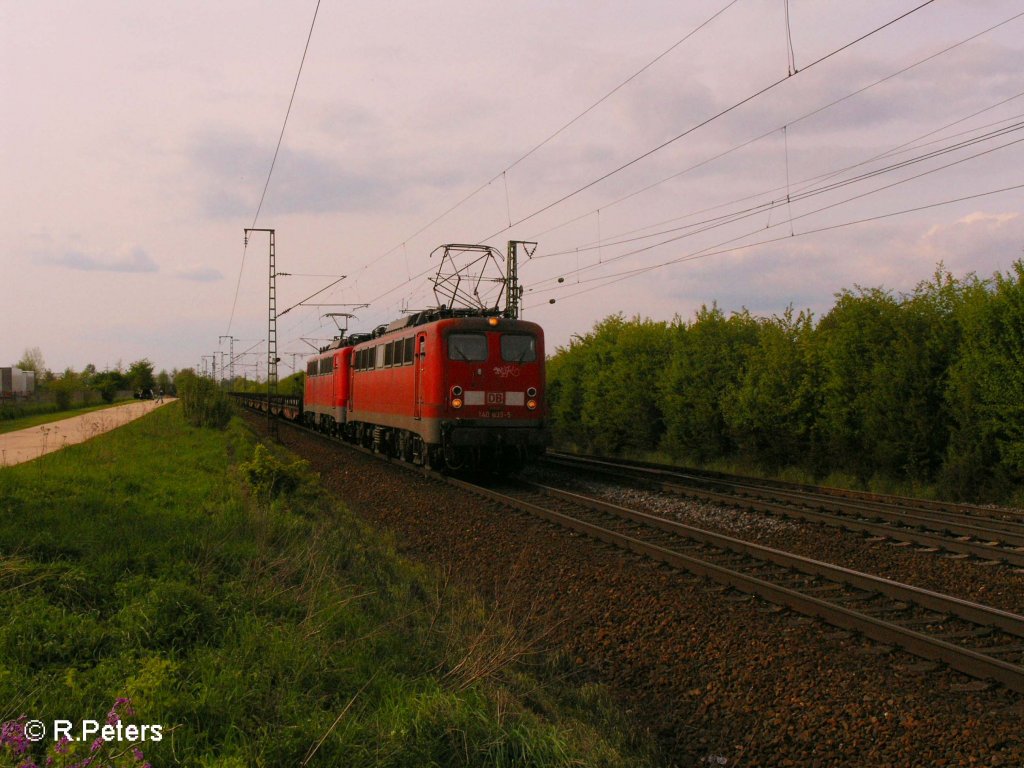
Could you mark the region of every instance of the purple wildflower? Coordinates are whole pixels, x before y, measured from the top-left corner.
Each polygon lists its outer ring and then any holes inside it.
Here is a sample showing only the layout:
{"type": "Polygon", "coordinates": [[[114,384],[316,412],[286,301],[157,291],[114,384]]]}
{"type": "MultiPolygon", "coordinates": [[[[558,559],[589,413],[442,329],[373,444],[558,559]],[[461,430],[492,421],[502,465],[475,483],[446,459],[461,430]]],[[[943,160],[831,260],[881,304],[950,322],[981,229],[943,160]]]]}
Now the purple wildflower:
{"type": "Polygon", "coordinates": [[[142,751],[137,747],[133,747],[132,752],[133,756],[136,761],[141,761],[144,759],[144,755],[142,751]]]}
{"type": "Polygon", "coordinates": [[[118,697],[115,701],[112,708],[107,716],[107,723],[113,725],[119,723],[122,716],[134,716],[135,713],[130,700],[125,697],[118,697]]]}
{"type": "Polygon", "coordinates": [[[96,752],[103,748],[104,743],[104,739],[98,738],[91,744],[91,752],[96,752]]]}
{"type": "Polygon", "coordinates": [[[0,727],[0,746],[8,745],[14,754],[21,754],[27,751],[30,745],[29,741],[24,732],[24,727],[27,716],[23,715],[16,720],[9,721],[4,723],[0,727]]]}
{"type": "Polygon", "coordinates": [[[54,751],[59,754],[66,754],[68,751],[68,746],[70,743],[70,738],[66,736],[62,736],[53,747],[54,751]]]}

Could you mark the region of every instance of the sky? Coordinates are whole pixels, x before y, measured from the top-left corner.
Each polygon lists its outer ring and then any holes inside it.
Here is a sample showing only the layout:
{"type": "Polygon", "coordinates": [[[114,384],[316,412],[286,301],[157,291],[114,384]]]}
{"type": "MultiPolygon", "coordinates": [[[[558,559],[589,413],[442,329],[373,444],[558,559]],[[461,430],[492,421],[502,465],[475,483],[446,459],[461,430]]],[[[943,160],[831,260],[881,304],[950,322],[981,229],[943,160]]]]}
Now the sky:
{"type": "MultiPolygon", "coordinates": [[[[39,348],[49,369],[116,368],[147,357],[160,371],[222,364],[233,347],[240,375],[266,375],[269,237],[257,231],[245,245],[244,228],[275,229],[280,377],[338,331],[330,313],[349,312],[348,330],[364,332],[413,310],[439,304],[430,279],[444,260],[434,250],[445,243],[487,244],[504,254],[509,239],[538,242],[532,257],[520,254],[523,317],[544,326],[549,352],[614,312],[656,320],[689,319],[704,304],[769,316],[793,306],[822,316],[842,289],[883,286],[899,295],[932,276],[940,263],[955,275],[992,276],[1024,253],[1024,2],[990,0],[837,0],[577,0],[341,2],[330,0],[171,2],[0,0],[0,224],[0,365],[14,365],[28,348],[39,348]]],[[[492,262],[480,286],[494,290],[492,262]]]]}

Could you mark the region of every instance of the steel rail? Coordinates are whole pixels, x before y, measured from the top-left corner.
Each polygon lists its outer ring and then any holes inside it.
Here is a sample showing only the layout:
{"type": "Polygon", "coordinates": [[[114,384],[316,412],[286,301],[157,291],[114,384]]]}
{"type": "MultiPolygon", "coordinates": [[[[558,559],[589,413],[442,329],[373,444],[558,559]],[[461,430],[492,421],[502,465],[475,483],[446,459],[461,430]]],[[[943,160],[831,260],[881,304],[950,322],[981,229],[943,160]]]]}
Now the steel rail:
{"type": "Polygon", "coordinates": [[[746,555],[865,590],[877,592],[896,599],[912,602],[926,608],[955,616],[969,622],[995,627],[1012,634],[1024,637],[1024,616],[917,587],[738,539],[597,499],[535,483],[523,483],[551,497],[587,506],[598,511],[624,518],[679,536],[746,555]]]}
{"type": "MultiPolygon", "coordinates": [[[[985,507],[977,505],[897,495],[891,495],[827,486],[817,486],[768,478],[755,478],[709,470],[700,470],[650,462],[616,458],[615,464],[631,468],[645,469],[693,477],[701,481],[738,482],[752,483],[761,487],[775,488],[832,497],[844,498],[893,508],[948,513],[965,520],[983,521],[989,524],[1007,522],[1014,526],[1024,528],[1024,511],[985,507]],[[1012,518],[1008,520],[998,516],[1003,515],[1012,518]]],[[[549,450],[547,456],[586,461],[609,462],[606,457],[549,450]]]]}
{"type": "MultiPolygon", "coordinates": [[[[1024,566],[1024,550],[995,546],[986,543],[970,541],[860,519],[850,516],[838,515],[755,498],[747,495],[713,491],[682,484],[662,477],[647,476],[640,478],[674,494],[775,515],[798,518],[871,535],[914,543],[951,552],[970,555],[986,560],[1001,560],[1015,566],[1024,566]]],[[[606,461],[567,459],[560,457],[547,457],[546,462],[576,468],[585,465],[589,472],[620,478],[623,473],[617,464],[606,461]]],[[[997,531],[987,531],[994,535],[997,531]]]]}
{"type": "MultiPolygon", "coordinates": [[[[285,422],[290,426],[333,443],[369,454],[393,464],[522,511],[603,542],[725,584],[841,628],[858,632],[881,643],[896,645],[914,655],[946,664],[950,667],[973,677],[993,680],[1024,694],[1024,667],[920,633],[905,627],[728,568],[603,528],[588,522],[455,478],[379,454],[370,449],[339,440],[292,422],[285,422]]],[[[980,620],[967,617],[975,615],[987,626],[994,626],[1016,635],[1024,634],[1019,625],[1024,617],[890,581],[888,588],[895,594],[915,594],[909,601],[928,609],[950,614],[975,624],[980,620]],[[898,587],[909,591],[905,593],[896,592],[898,587]]],[[[845,579],[865,578],[872,583],[878,578],[823,563],[808,562],[808,567],[834,568],[845,573],[845,579]]],[[[751,543],[734,540],[737,546],[765,549],[751,543]]],[[[594,499],[587,503],[611,507],[605,502],[594,499]]],[[[783,558],[796,556],[775,550],[783,558]]],[[[724,540],[730,538],[702,532],[724,540]]],[[[630,509],[632,515],[646,515],[630,509]]],[[[850,581],[846,581],[857,588],[864,588],[850,581]]]]}
{"type": "MultiPolygon", "coordinates": [[[[896,645],[919,657],[944,663],[952,668],[974,677],[995,680],[1013,690],[1024,693],[1024,667],[984,654],[845,607],[729,568],[604,528],[545,507],[454,478],[446,478],[446,482],[478,495],[522,511],[603,542],[714,580],[748,593],[757,595],[772,603],[783,605],[803,614],[819,618],[834,626],[858,632],[881,643],[896,645]]],[[[1006,613],[1007,621],[1015,615],[1006,613]]],[[[977,606],[983,613],[986,606],[977,606]]],[[[958,600],[950,597],[951,604],[958,600]]]]}

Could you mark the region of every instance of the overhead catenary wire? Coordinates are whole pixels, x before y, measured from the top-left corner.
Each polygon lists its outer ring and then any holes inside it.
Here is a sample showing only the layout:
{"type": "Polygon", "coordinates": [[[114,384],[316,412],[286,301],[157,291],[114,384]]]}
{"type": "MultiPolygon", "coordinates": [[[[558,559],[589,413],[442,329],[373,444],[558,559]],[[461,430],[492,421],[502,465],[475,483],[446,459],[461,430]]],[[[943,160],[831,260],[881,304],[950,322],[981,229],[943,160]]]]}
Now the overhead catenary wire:
{"type": "MultiPolygon", "coordinates": [[[[264,203],[283,140],[289,117],[292,109],[315,26],[320,6],[320,0],[317,0],[304,48],[289,101],[265,183],[262,192],[250,229],[255,228],[264,203]]],[[[230,334],[237,303],[247,248],[247,238],[244,243],[238,278],[228,324],[227,334],[230,334]]]]}
{"type": "MultiPolygon", "coordinates": [[[[791,77],[787,74],[726,108],[687,129],[556,200],[538,209],[515,222],[512,226],[520,225],[553,208],[647,158],[693,133],[703,127],[719,119],[776,88],[791,77]]],[[[806,65],[800,72],[805,72],[932,4],[936,0],[925,0],[925,2],[826,54],[806,65]]],[[[512,227],[505,227],[500,230],[480,240],[479,243],[486,243],[512,227]]]]}
{"type": "MultiPolygon", "coordinates": [[[[1024,183],[945,200],[877,215],[803,231],[792,235],[788,234],[752,243],[743,244],[721,249],[715,246],[654,265],[649,265],[613,275],[597,277],[579,282],[581,283],[605,280],[600,284],[562,295],[559,300],[564,300],[606,287],[612,284],[675,264],[707,257],[726,254],[792,239],[899,216],[1012,191],[1024,189],[1024,183]]],[[[544,304],[531,304],[526,309],[535,308],[544,304]]]]}
{"type": "MultiPolygon", "coordinates": [[[[798,192],[802,192],[810,188],[815,184],[838,176],[876,161],[895,156],[902,153],[939,143],[945,139],[935,139],[929,142],[921,143],[926,138],[986,112],[995,109],[1023,96],[1023,90],[994,104],[932,130],[911,140],[853,164],[805,179],[797,183],[798,192]]],[[[694,211],[613,235],[605,240],[616,240],[691,217],[705,214],[780,191],[783,187],[775,187],[719,204],[694,211]]],[[[947,139],[957,138],[999,125],[1024,118],[1024,112],[949,136],[947,139]]],[[[592,250],[596,242],[577,244],[570,249],[549,252],[535,257],[537,261],[586,250],[592,250]]],[[[709,217],[705,222],[726,216],[724,213],[722,217],[709,217]]],[[[691,222],[690,227],[701,222],[691,222]]]]}
{"type": "MultiPolygon", "coordinates": [[[[864,172],[854,177],[817,186],[808,184],[795,193],[787,193],[783,199],[773,199],[745,208],[666,229],[640,234],[635,233],[685,218],[761,197],[783,189],[778,187],[743,197],[736,200],[625,233],[560,251],[551,252],[535,258],[539,260],[632,243],[682,230],[701,232],[762,213],[783,205],[790,206],[793,202],[797,202],[947,154],[970,146],[1024,129],[1024,121],[1020,121],[892,164],[864,172]]],[[[826,181],[850,170],[856,169],[882,157],[892,156],[891,150],[868,160],[800,182],[826,181]]],[[[1012,119],[1024,117],[1023,113],[1012,119]]]]}
{"type": "MultiPolygon", "coordinates": [[[[488,242],[513,227],[524,223],[553,208],[676,142],[775,88],[790,78],[787,75],[762,88],[651,149],[569,193],[488,236],[475,241],[480,244],[488,242]]],[[[825,54],[801,69],[801,74],[889,27],[932,4],[935,0],[926,1],[825,54]]],[[[371,300],[370,304],[376,304],[381,299],[408,284],[411,280],[392,286],[371,300]]],[[[426,269],[413,276],[413,280],[427,275],[432,270],[426,269]]],[[[824,109],[832,105],[827,105],[819,109],[824,109]]]]}
{"type": "MultiPolygon", "coordinates": [[[[976,154],[892,183],[845,199],[796,216],[793,220],[800,220],[892,188],[988,154],[1021,143],[1024,139],[1015,140],[976,154]]],[[[615,278],[622,279],[686,260],[686,256],[656,265],[641,267],[610,275],[605,275],[579,282],[590,282],[594,280],[608,280],[602,285],[608,285],[616,282],[615,278]]],[[[630,251],[605,261],[605,265],[683,239],[687,235],[681,235],[657,243],[630,251]]],[[[711,246],[704,250],[716,249],[762,232],[760,227],[711,246]]],[[[770,240],[765,242],[776,242],[780,240],[814,232],[826,231],[832,227],[826,227],[770,240]]],[[[1016,190],[1019,186],[1012,186],[984,194],[994,194],[1000,191],[1016,190]]],[[[535,290],[536,294],[557,290],[557,287],[535,290]]],[[[921,210],[936,206],[931,205],[906,210],[906,212],[921,210]]],[[[973,199],[972,195],[949,202],[973,199]]],[[[867,221],[886,217],[882,215],[862,220],[867,221]]],[[[588,271],[599,265],[592,265],[588,267],[584,267],[582,271],[588,271]]],[[[735,250],[741,246],[736,246],[725,251],[735,250]]],[[[780,226],[783,222],[771,226],[773,228],[780,226]]]]}
{"type": "MultiPolygon", "coordinates": [[[[891,79],[908,70],[947,52],[958,46],[977,38],[984,33],[1018,18],[1021,14],[1015,16],[969,38],[946,48],[919,61],[914,64],[864,87],[850,93],[840,99],[835,100],[823,106],[796,119],[787,121],[786,125],[792,125],[856,95],[863,92],[867,89],[891,79]]],[[[387,290],[372,299],[374,303],[379,302],[383,298],[392,293],[403,285],[407,285],[417,279],[429,274],[432,270],[428,269],[421,272],[415,275],[412,275],[407,265],[406,271],[408,279],[402,283],[387,290]]],[[[872,34],[885,27],[930,4],[928,3],[923,3],[900,17],[889,22],[881,27],[834,51],[827,56],[819,59],[817,63],[827,58],[872,34]]],[[[606,234],[604,238],[599,238],[599,240],[606,248],[609,244],[609,239],[606,234]]],[[[602,203],[601,207],[609,207],[616,203],[602,203]]],[[[407,246],[404,241],[402,244],[403,249],[407,246]]],[[[508,206],[508,202],[506,197],[506,206],[508,206]]],[[[780,130],[776,127],[773,131],[780,130]]]]}
{"type": "MultiPolygon", "coordinates": [[[[1005,148],[1024,142],[1022,138],[1001,145],[923,172],[875,189],[867,191],[794,217],[793,220],[800,220],[869,196],[921,178],[1005,148]]],[[[604,265],[678,241],[690,235],[684,234],[657,243],[620,254],[614,258],[605,260],[604,265]]],[[[711,247],[717,247],[758,234],[764,229],[760,227],[754,230],[729,239],[711,247]]],[[[582,271],[589,271],[603,265],[598,264],[584,267],[582,271]]],[[[781,226],[781,222],[770,227],[781,226]]]]}
{"type": "MultiPolygon", "coordinates": [[[[552,141],[565,131],[599,106],[693,36],[706,27],[740,0],[730,0],[725,5],[687,33],[589,106],[520,156],[506,167],[478,186],[454,204],[419,228],[400,243],[387,251],[373,261],[384,259],[468,202],[485,189],[552,141]]],[[[357,269],[362,270],[373,262],[368,262],[357,269]]]]}
{"type": "MultiPolygon", "coordinates": [[[[911,64],[803,114],[750,139],[733,146],[671,175],[633,191],[610,202],[602,203],[601,208],[608,209],[673,180],[697,170],[710,163],[723,158],[770,136],[786,127],[790,128],[867,91],[904,74],[1010,23],[1024,17],[1024,12],[1020,12],[989,27],[916,61],[911,64]]],[[[577,222],[594,214],[595,210],[590,210],[542,231],[531,234],[530,239],[537,240],[552,232],[577,222]]],[[[961,120],[968,119],[975,115],[969,115],[961,120]]],[[[1020,93],[1010,98],[1020,97],[1020,93]]]]}

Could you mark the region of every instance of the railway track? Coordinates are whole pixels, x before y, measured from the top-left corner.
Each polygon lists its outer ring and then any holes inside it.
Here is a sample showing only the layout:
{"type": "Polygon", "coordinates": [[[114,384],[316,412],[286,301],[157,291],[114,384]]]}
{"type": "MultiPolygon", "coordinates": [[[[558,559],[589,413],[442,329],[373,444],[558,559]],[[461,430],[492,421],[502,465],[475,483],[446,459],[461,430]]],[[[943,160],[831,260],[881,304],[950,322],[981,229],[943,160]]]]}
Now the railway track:
{"type": "Polygon", "coordinates": [[[987,517],[985,508],[929,502],[918,504],[917,500],[815,488],[726,476],[715,473],[699,473],[658,466],[552,453],[543,461],[547,464],[576,471],[582,470],[617,480],[638,482],[677,495],[840,528],[883,540],[902,541],[935,551],[1024,568],[1024,522],[1008,514],[987,517]]]}
{"type": "MultiPolygon", "coordinates": [[[[605,543],[712,580],[727,587],[864,636],[888,646],[896,646],[931,662],[939,662],[974,678],[993,681],[1024,694],[1024,616],[721,535],[575,493],[521,481],[498,490],[394,460],[395,465],[415,471],[605,543]]],[[[292,428],[376,456],[372,450],[344,442],[294,424],[292,428]]]]}
{"type": "Polygon", "coordinates": [[[713,580],[743,593],[759,596],[768,601],[889,645],[894,645],[924,659],[945,664],[972,677],[994,681],[1024,693],[1024,617],[993,608],[717,534],[588,497],[532,483],[521,483],[496,489],[452,478],[443,478],[447,482],[494,501],[528,513],[587,536],[713,580]]]}

